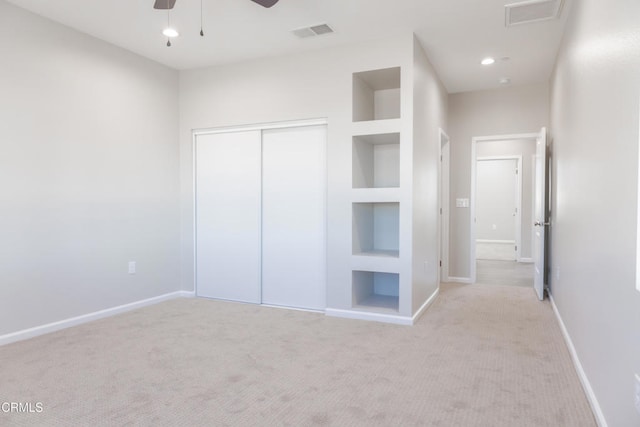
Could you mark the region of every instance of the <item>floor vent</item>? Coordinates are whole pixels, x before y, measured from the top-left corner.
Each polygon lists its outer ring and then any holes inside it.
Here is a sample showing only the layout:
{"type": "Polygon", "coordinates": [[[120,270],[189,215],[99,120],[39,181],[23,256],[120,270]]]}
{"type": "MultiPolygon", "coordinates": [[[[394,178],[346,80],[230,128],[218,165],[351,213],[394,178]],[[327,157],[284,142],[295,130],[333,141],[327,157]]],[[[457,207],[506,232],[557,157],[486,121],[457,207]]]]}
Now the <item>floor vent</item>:
{"type": "Polygon", "coordinates": [[[507,27],[511,26],[554,19],[558,18],[562,10],[563,0],[527,0],[519,2],[505,5],[505,24],[507,27]]]}
{"type": "Polygon", "coordinates": [[[306,27],[293,30],[292,31],[293,34],[300,38],[305,38],[312,37],[329,34],[333,33],[335,31],[327,24],[320,24],[309,27],[306,27]]]}

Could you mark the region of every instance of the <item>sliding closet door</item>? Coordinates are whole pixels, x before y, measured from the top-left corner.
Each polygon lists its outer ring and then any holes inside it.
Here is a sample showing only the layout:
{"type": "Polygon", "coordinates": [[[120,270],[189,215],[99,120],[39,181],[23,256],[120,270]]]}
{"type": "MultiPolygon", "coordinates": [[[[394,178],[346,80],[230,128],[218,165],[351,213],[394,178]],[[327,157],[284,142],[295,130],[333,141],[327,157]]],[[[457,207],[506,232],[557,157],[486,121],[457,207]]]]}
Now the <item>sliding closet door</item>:
{"type": "Polygon", "coordinates": [[[261,131],[247,131],[242,132],[201,135],[196,139],[196,280],[198,296],[256,303],[260,303],[261,295],[260,283],[261,265],[260,241],[261,233],[261,131]]]}
{"type": "Polygon", "coordinates": [[[326,308],[325,249],[325,163],[326,126],[303,127],[269,130],[263,132],[262,229],[262,303],[267,304],[312,309],[322,309],[326,308]]]}

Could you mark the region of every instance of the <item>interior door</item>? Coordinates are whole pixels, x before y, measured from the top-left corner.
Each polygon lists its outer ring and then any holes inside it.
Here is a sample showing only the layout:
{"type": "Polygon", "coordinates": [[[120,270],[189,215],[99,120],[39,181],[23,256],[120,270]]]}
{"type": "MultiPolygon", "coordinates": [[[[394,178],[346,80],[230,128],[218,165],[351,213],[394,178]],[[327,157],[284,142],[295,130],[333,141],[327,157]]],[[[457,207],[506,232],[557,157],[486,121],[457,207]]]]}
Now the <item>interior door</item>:
{"type": "Polygon", "coordinates": [[[325,189],[325,167],[326,125],[267,130],[263,131],[262,232],[262,300],[263,304],[322,310],[326,307],[325,189]]]}
{"type": "Polygon", "coordinates": [[[260,246],[261,228],[261,130],[201,135],[197,136],[196,143],[196,291],[198,296],[254,303],[260,303],[261,295],[260,280],[261,258],[260,246]]]}
{"type": "Polygon", "coordinates": [[[478,158],[476,169],[476,259],[516,261],[518,190],[518,160],[513,158],[478,158]]]}
{"type": "Polygon", "coordinates": [[[534,287],[537,295],[540,300],[544,300],[545,258],[545,244],[546,232],[545,228],[549,225],[548,220],[545,189],[546,189],[546,151],[547,147],[546,142],[546,128],[542,128],[540,135],[536,141],[535,170],[534,207],[534,249],[533,254],[535,270],[534,271],[534,287]]]}

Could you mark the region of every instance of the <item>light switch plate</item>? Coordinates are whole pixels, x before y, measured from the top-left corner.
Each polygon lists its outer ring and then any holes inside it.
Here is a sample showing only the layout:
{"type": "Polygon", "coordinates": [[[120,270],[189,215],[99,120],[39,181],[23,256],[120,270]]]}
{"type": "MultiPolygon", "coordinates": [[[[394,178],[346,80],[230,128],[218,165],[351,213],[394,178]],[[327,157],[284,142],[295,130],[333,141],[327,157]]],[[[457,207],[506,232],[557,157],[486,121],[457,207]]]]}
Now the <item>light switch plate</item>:
{"type": "Polygon", "coordinates": [[[469,199],[467,198],[457,198],[456,201],[456,207],[459,208],[468,208],[469,206],[469,199]]]}
{"type": "Polygon", "coordinates": [[[136,262],[134,261],[130,261],[128,264],[128,273],[131,274],[136,274],[136,262]]]}

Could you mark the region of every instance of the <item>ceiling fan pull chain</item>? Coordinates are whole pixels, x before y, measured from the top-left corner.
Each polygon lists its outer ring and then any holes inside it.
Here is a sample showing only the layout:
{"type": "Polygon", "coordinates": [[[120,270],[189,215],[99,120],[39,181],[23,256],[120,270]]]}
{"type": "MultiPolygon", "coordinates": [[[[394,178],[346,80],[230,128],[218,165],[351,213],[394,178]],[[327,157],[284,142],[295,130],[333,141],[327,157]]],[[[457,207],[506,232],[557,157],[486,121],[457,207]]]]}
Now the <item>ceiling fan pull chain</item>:
{"type": "MultiPolygon", "coordinates": [[[[171,28],[170,21],[170,15],[169,0],[167,0],[167,27],[168,29],[171,28]]],[[[167,37],[167,42],[166,46],[171,48],[171,44],[170,37],[167,37]]]]}
{"type": "Polygon", "coordinates": [[[201,23],[200,36],[204,36],[203,25],[203,0],[201,0],[201,14],[200,19],[201,17],[201,23]]]}

